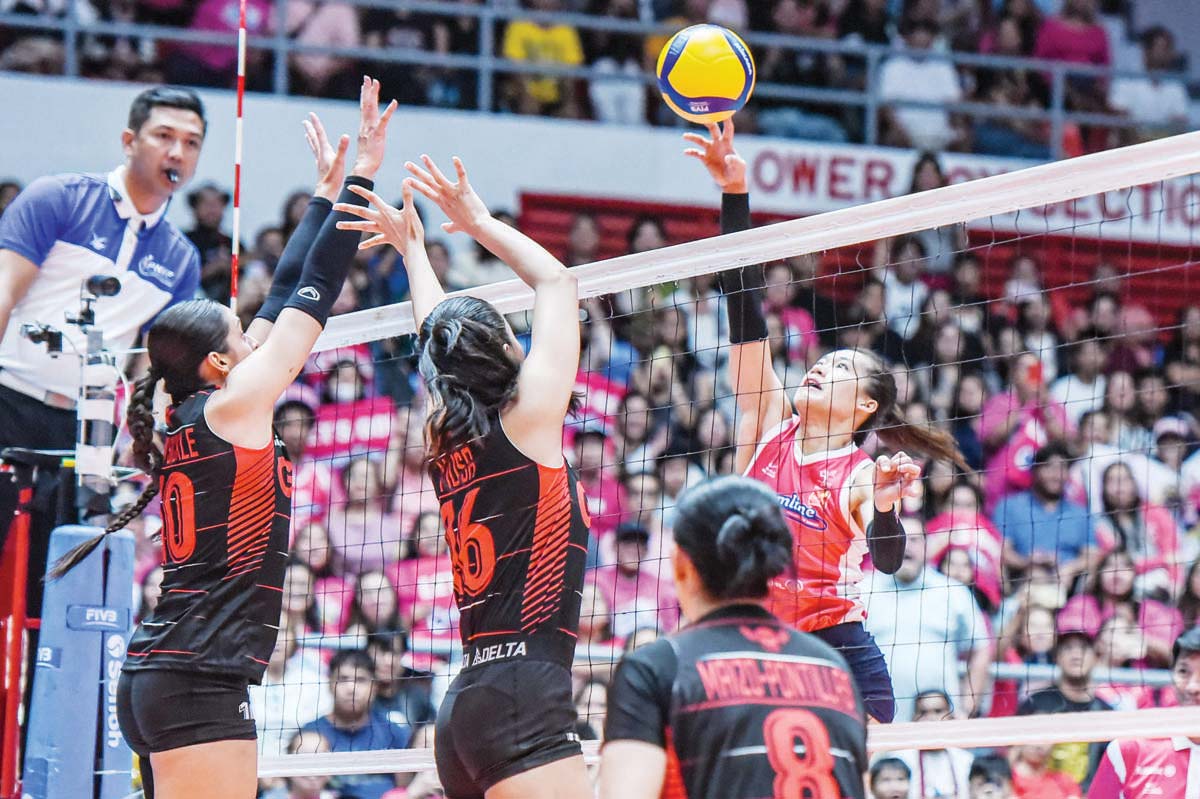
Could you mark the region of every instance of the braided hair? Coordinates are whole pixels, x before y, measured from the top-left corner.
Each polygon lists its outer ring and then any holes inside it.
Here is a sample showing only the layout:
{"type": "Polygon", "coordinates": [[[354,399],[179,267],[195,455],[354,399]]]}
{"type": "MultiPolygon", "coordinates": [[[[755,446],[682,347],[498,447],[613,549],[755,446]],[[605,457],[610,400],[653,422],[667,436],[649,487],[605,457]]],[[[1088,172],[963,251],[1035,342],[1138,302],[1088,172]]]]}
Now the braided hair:
{"type": "Polygon", "coordinates": [[[226,352],[229,327],[228,311],[221,305],[208,299],[179,303],[159,315],[148,333],[147,344],[151,365],[147,375],[137,382],[126,409],[127,426],[133,439],[131,450],[135,464],[151,479],[137,500],[112,520],[103,533],[79,544],[62,556],[47,572],[46,580],[58,580],[95,550],[107,535],[122,529],[139,516],[158,492],[164,457],[154,439],[155,425],[152,409],[156,386],[161,379],[175,406],[206,386],[199,367],[210,352],[226,352]]]}

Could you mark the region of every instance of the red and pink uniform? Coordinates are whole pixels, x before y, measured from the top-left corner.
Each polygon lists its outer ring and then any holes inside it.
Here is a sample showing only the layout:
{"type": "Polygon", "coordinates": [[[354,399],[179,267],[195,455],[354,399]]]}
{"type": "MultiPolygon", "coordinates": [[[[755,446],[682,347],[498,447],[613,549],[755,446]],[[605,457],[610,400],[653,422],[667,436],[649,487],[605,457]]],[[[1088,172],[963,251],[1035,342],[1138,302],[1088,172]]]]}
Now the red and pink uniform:
{"type": "Polygon", "coordinates": [[[1200,799],[1200,746],[1185,738],[1117,740],[1108,745],[1088,792],[1088,799],[1145,799],[1163,797],[1182,799],[1200,799]]]}
{"type": "Polygon", "coordinates": [[[781,619],[800,630],[810,632],[849,622],[863,622],[867,616],[857,590],[863,575],[863,562],[868,550],[865,532],[850,514],[851,485],[871,462],[871,458],[853,443],[836,450],[802,455],[797,436],[802,420],[795,415],[767,434],[744,474],[765,483],[775,491],[794,538],[794,575],[782,575],[772,581],[768,608],[781,619]]]}

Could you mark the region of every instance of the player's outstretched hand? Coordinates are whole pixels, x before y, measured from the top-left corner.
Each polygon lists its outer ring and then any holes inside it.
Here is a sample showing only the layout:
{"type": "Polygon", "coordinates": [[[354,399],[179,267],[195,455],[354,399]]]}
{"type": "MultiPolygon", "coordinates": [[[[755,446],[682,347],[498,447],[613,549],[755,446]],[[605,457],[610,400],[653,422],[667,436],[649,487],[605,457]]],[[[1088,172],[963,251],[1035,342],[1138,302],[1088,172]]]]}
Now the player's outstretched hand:
{"type": "Polygon", "coordinates": [[[332,202],[336,199],[344,178],[346,153],[349,145],[349,136],[344,134],[339,138],[336,148],[329,141],[322,123],[317,114],[310,112],[307,119],[303,121],[306,141],[313,153],[316,161],[317,181],[314,194],[332,202]]]}
{"type": "Polygon", "coordinates": [[[684,150],[684,154],[699,159],[724,193],[741,194],[747,193],[748,189],[746,178],[746,163],[736,151],[733,144],[734,126],[732,119],[728,119],[720,129],[716,123],[707,124],[709,138],[693,133],[682,134],[685,140],[698,146],[684,150]]]}
{"type": "Polygon", "coordinates": [[[364,250],[386,243],[390,244],[407,258],[414,247],[424,247],[424,229],[413,200],[413,179],[405,179],[402,187],[403,209],[396,209],[373,192],[357,185],[349,185],[349,190],[368,200],[372,205],[368,207],[339,203],[332,210],[357,216],[363,221],[343,221],[336,223],[339,229],[375,234],[359,244],[359,249],[364,250]]]}
{"type": "Polygon", "coordinates": [[[921,467],[909,456],[901,451],[889,456],[883,455],[875,460],[874,493],[875,509],[880,512],[886,512],[898,506],[904,497],[919,497],[921,488],[918,482],[921,475],[921,467]]]}
{"type": "Polygon", "coordinates": [[[352,174],[369,179],[373,179],[381,165],[384,157],[388,124],[397,107],[396,101],[391,101],[381,115],[379,108],[379,97],[380,85],[378,80],[365,76],[360,91],[360,126],[357,138],[356,158],[352,170],[352,174]]]}
{"type": "Polygon", "coordinates": [[[457,157],[452,158],[458,179],[455,183],[444,175],[428,155],[422,155],[423,168],[410,161],[404,165],[413,176],[405,181],[412,183],[413,188],[438,205],[450,221],[441,225],[446,233],[462,232],[472,235],[485,222],[491,218],[489,210],[471,186],[463,162],[457,157]]]}

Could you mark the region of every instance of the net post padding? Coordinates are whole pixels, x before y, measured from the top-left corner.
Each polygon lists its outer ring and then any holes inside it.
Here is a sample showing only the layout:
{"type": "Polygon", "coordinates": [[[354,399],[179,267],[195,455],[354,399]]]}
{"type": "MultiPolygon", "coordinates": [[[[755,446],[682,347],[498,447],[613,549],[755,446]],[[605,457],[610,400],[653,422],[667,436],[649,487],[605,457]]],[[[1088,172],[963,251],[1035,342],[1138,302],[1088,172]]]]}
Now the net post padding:
{"type": "MultiPolygon", "coordinates": [[[[1076,742],[1102,742],[1117,739],[1144,738],[1200,737],[1200,715],[1195,708],[1158,708],[1132,711],[1061,713],[1050,717],[1020,716],[991,719],[896,723],[887,725],[873,724],[868,728],[868,749],[872,752],[958,748],[966,749],[999,747],[1026,744],[1050,744],[1076,742]]],[[[259,777],[320,776],[427,771],[435,770],[432,749],[414,749],[365,752],[292,755],[264,758],[259,765],[259,777]]],[[[599,742],[586,740],[582,743],[585,760],[590,763],[599,762],[599,742]]]]}
{"type": "MultiPolygon", "coordinates": [[[[574,267],[581,298],[644,287],[733,268],[781,259],[1018,211],[1171,179],[1200,172],[1200,132],[1193,132],[984,178],[744,231],[574,267]]],[[[313,350],[322,351],[370,340],[414,333],[411,303],[405,302],[336,316],[331,320],[313,350]]],[[[516,279],[455,292],[451,296],[468,295],[487,300],[505,314],[532,309],[533,291],[516,279]]]]}

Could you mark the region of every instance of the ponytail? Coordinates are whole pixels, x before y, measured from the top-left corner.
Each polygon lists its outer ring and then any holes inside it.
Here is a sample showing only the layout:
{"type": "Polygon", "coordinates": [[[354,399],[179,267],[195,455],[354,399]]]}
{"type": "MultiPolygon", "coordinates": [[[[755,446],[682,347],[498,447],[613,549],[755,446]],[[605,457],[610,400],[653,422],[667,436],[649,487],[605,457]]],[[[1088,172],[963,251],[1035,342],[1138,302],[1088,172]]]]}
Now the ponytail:
{"type": "Polygon", "coordinates": [[[126,415],[129,430],[133,438],[132,449],[135,464],[150,477],[150,481],[134,503],[117,516],[106,528],[104,533],[78,544],[57,560],[46,576],[46,580],[56,580],[62,577],[92,553],[108,535],[122,529],[141,514],[144,509],[159,492],[159,479],[163,462],[163,455],[154,441],[154,420],[152,411],[155,388],[161,376],[152,366],[149,373],[137,383],[128,405],[126,415]]]}
{"type": "Polygon", "coordinates": [[[897,407],[893,406],[873,429],[880,441],[893,451],[902,451],[923,454],[932,459],[952,462],[965,472],[971,470],[953,437],[945,431],[931,425],[925,426],[914,425],[907,422],[897,407]]]}
{"type": "Polygon", "coordinates": [[[432,458],[490,433],[496,416],[516,397],[519,366],[505,347],[509,338],[501,316],[491,307],[473,298],[456,298],[442,302],[426,320],[421,329],[421,351],[418,368],[433,401],[427,425],[432,458]]]}
{"type": "Polygon", "coordinates": [[[874,432],[881,442],[891,450],[919,454],[938,460],[950,461],[965,471],[970,470],[952,435],[931,425],[918,426],[908,423],[897,406],[897,388],[894,379],[881,358],[872,352],[858,352],[872,360],[870,370],[864,377],[866,394],[878,403],[878,408],[855,432],[854,441],[861,446],[870,432],[874,432]]]}

